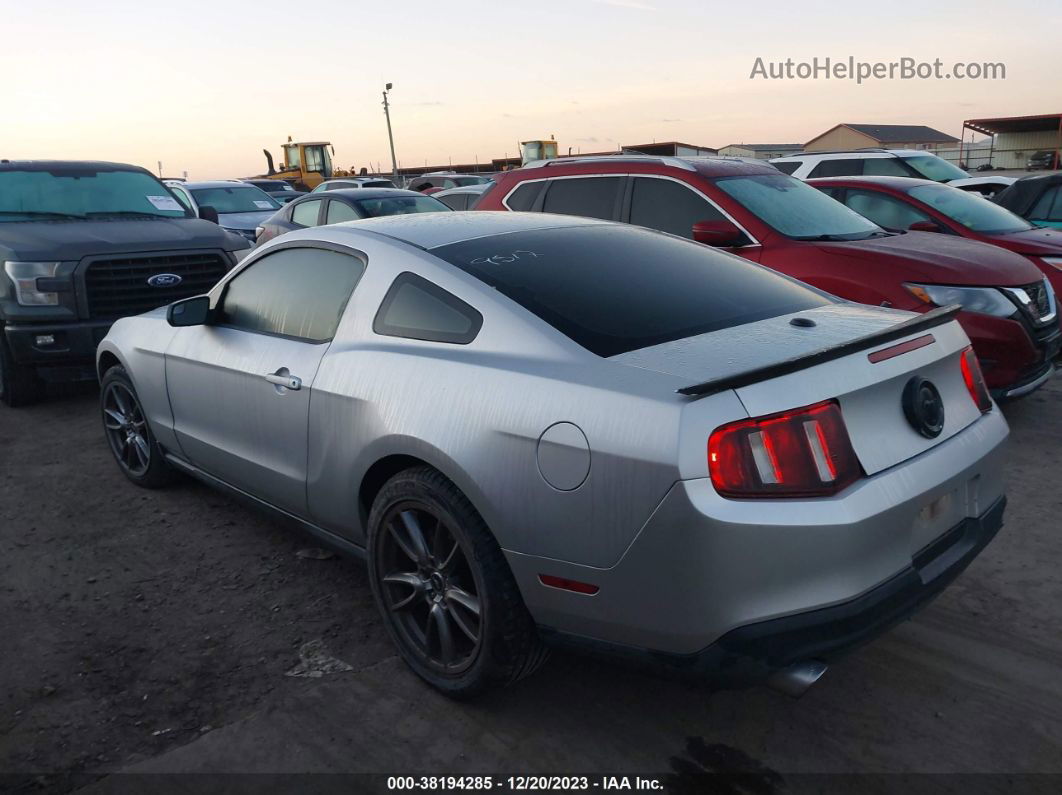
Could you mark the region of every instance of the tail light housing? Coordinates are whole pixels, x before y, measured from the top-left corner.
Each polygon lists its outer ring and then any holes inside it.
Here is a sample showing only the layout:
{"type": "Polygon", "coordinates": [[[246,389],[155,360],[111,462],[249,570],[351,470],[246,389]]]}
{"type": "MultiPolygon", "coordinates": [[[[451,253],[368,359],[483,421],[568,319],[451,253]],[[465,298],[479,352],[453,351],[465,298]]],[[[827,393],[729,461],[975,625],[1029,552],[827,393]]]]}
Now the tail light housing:
{"type": "Polygon", "coordinates": [[[992,409],[992,400],[975,353],[972,347],[968,346],[961,354],[960,363],[964,381],[971,398],[982,414],[992,409]]]}
{"type": "Polygon", "coordinates": [[[722,496],[737,498],[775,497],[784,498],[827,496],[838,493],[862,476],[862,470],[851,444],[840,408],[835,400],[781,413],[734,422],[720,427],[711,434],[708,445],[708,466],[713,485],[722,496]]]}

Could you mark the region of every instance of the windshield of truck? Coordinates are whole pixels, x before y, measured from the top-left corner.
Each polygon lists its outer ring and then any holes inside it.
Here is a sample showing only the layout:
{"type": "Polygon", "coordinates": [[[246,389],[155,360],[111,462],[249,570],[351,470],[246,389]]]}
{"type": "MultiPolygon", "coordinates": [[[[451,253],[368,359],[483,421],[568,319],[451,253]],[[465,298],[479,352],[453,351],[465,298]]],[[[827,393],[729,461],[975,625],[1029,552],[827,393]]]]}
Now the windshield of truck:
{"type": "Polygon", "coordinates": [[[48,170],[0,170],[0,222],[40,221],[130,216],[159,217],[186,217],[191,214],[176,201],[168,189],[148,173],[141,171],[58,165],[48,170]]]}
{"type": "Polygon", "coordinates": [[[198,206],[211,206],[220,214],[226,214],[248,212],[261,212],[279,209],[281,205],[259,188],[249,185],[234,185],[230,187],[222,187],[195,189],[191,191],[198,206]]]}
{"type": "Polygon", "coordinates": [[[883,229],[844,205],[798,179],[782,174],[719,178],[716,182],[717,186],[762,221],[787,237],[803,240],[856,240],[887,234],[883,229]]]}
{"type": "Polygon", "coordinates": [[[964,179],[970,176],[967,172],[953,164],[935,155],[919,155],[915,156],[901,156],[902,160],[924,178],[939,182],[947,182],[954,179],[964,179]]]}

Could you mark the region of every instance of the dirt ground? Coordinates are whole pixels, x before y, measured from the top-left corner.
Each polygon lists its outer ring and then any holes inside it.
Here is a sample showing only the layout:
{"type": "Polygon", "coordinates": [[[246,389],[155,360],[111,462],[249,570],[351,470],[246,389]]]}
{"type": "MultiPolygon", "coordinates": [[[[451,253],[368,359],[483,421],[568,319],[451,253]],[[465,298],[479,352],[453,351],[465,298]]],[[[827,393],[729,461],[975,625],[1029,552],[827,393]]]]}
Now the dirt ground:
{"type": "MultiPolygon", "coordinates": [[[[454,704],[426,688],[397,661],[374,608],[361,562],[333,557],[317,559],[314,541],[190,480],[154,493],[128,485],[113,464],[100,431],[93,388],[73,390],[34,408],[0,411],[0,768],[0,790],[69,791],[86,785],[97,792],[146,791],[139,775],[169,773],[150,778],[152,791],[203,792],[206,778],[181,778],[191,773],[497,774],[619,772],[667,775],[679,791],[704,791],[697,776],[718,771],[747,775],[738,791],[764,793],[822,789],[816,776],[878,775],[895,784],[896,774],[927,775],[934,786],[959,773],[978,774],[953,791],[970,791],[972,783],[1014,792],[1062,790],[1062,499],[1062,379],[1004,410],[1012,427],[1007,526],[964,575],[924,612],[834,667],[802,700],[792,700],[764,688],[713,693],[702,687],[654,679],[582,658],[557,655],[538,675],[514,689],[468,704],[454,704]],[[328,668],[322,677],[285,675],[328,668]]],[[[332,779],[354,793],[361,779],[332,779]]],[[[851,787],[869,792],[869,778],[851,787]]]]}

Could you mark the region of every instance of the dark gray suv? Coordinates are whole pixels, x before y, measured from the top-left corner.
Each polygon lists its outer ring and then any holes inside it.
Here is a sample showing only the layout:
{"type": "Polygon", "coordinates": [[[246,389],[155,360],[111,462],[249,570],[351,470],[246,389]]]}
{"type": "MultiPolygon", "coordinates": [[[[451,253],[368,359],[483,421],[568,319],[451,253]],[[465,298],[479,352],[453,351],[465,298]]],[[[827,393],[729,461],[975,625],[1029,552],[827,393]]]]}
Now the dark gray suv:
{"type": "Polygon", "coordinates": [[[116,318],[140,313],[207,291],[235,264],[248,243],[184,209],[169,190],[147,170],[131,165],[101,162],[0,160],[0,400],[10,406],[24,405],[39,398],[43,381],[94,378],[95,348],[116,318]]]}

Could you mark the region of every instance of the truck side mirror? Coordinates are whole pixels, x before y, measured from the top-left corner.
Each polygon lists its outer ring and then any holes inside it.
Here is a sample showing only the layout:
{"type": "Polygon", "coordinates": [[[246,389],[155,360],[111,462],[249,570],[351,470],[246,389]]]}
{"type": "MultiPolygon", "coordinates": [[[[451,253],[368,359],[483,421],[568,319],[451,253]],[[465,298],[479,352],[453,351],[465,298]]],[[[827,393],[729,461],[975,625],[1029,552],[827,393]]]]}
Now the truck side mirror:
{"type": "Polygon", "coordinates": [[[712,220],[702,221],[692,224],[692,237],[697,242],[716,247],[730,247],[742,245],[748,241],[744,233],[729,219],[712,220]]]}
{"type": "Polygon", "coordinates": [[[203,325],[207,324],[210,318],[210,296],[202,295],[181,300],[169,305],[167,309],[167,322],[173,327],[185,327],[203,325]]]}
{"type": "Polygon", "coordinates": [[[219,222],[219,215],[217,211],[214,207],[207,205],[201,205],[198,212],[199,218],[218,224],[219,222]]]}

